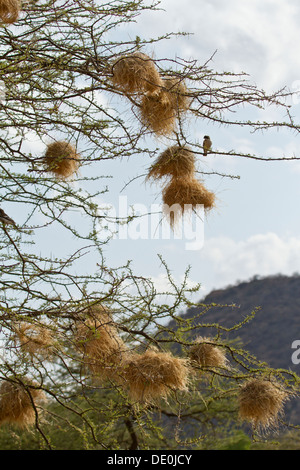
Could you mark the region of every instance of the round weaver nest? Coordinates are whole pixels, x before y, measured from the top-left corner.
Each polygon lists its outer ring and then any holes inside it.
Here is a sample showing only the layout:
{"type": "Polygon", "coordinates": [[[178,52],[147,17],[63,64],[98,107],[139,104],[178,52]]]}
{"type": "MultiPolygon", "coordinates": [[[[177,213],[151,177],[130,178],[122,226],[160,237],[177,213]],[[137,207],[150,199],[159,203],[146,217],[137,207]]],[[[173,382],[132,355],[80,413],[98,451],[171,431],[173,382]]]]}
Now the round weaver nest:
{"type": "Polygon", "coordinates": [[[9,424],[13,424],[21,428],[27,428],[35,423],[36,419],[36,403],[45,400],[45,395],[43,391],[35,387],[34,384],[26,383],[18,383],[7,381],[3,381],[0,387],[0,424],[8,423],[9,424]]]}
{"type": "Polygon", "coordinates": [[[186,390],[187,388],[189,373],[189,369],[187,360],[173,356],[170,352],[160,352],[153,349],[150,349],[142,354],[132,353],[127,356],[123,363],[123,367],[122,378],[123,384],[128,390],[130,396],[134,401],[143,402],[153,402],[162,398],[167,398],[170,393],[175,390],[186,390]]]}
{"type": "Polygon", "coordinates": [[[239,414],[242,419],[250,422],[254,428],[267,428],[276,425],[278,418],[282,412],[284,404],[287,399],[287,394],[283,387],[276,383],[270,382],[272,381],[255,378],[246,381],[240,389],[238,398],[239,402],[239,414]]]}
{"type": "Polygon", "coordinates": [[[85,319],[77,322],[74,341],[76,347],[83,355],[83,363],[91,372],[96,380],[103,380],[112,379],[117,372],[127,348],[123,341],[118,334],[117,329],[112,319],[111,314],[107,308],[101,305],[97,305],[89,309],[85,319]]]}
{"type": "Polygon", "coordinates": [[[43,159],[47,171],[54,173],[57,176],[64,179],[69,177],[75,173],[78,169],[80,156],[76,151],[75,147],[69,143],[64,141],[57,141],[48,145],[43,159]]]}
{"type": "Polygon", "coordinates": [[[186,147],[177,145],[168,148],[163,152],[159,156],[154,163],[150,168],[148,174],[147,179],[151,178],[155,180],[159,179],[165,176],[169,176],[177,178],[182,177],[189,177],[193,176],[195,169],[195,157],[192,151],[186,147]]]}
{"type": "Polygon", "coordinates": [[[197,209],[197,206],[204,206],[204,209],[207,211],[213,208],[215,204],[215,197],[214,193],[207,190],[203,184],[193,177],[182,177],[178,178],[173,178],[169,184],[163,189],[163,203],[164,205],[163,210],[170,223],[171,227],[174,227],[180,218],[186,213],[197,209]]]}
{"type": "Polygon", "coordinates": [[[11,24],[15,23],[18,19],[20,14],[21,9],[21,5],[19,0],[0,0],[0,18],[3,23],[7,24],[11,24]]]}
{"type": "Polygon", "coordinates": [[[138,93],[157,93],[163,84],[163,82],[153,60],[145,54],[140,52],[136,52],[117,59],[113,65],[112,70],[113,75],[112,80],[115,86],[125,93],[129,94],[138,93]]]}
{"type": "Polygon", "coordinates": [[[203,337],[197,337],[194,345],[190,347],[189,355],[190,359],[202,367],[226,367],[227,363],[226,356],[222,348],[216,346],[213,340],[209,338],[203,337]]]}

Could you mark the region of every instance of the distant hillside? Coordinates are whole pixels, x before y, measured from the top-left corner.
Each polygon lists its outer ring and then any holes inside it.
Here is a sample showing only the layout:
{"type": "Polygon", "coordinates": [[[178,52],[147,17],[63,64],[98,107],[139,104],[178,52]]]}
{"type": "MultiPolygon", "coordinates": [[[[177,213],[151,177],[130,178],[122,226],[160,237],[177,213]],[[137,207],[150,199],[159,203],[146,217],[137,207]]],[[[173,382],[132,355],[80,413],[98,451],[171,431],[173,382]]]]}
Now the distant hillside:
{"type": "MultiPolygon", "coordinates": [[[[256,307],[261,307],[252,320],[234,333],[230,333],[230,338],[239,337],[243,342],[245,349],[256,356],[260,360],[267,362],[272,367],[292,370],[300,376],[300,365],[293,364],[292,357],[294,350],[291,346],[294,340],[300,340],[300,274],[290,277],[279,275],[263,278],[254,278],[248,282],[243,282],[235,286],[213,291],[202,300],[200,304],[209,304],[214,303],[224,305],[236,304],[236,307],[215,307],[209,310],[199,321],[206,323],[217,323],[227,327],[231,327],[243,320],[256,307]]],[[[288,416],[294,424],[300,424],[300,398],[290,406],[288,416]]],[[[202,306],[187,311],[184,317],[193,318],[202,306]]],[[[203,335],[208,334],[207,330],[203,330],[203,335]]]]}

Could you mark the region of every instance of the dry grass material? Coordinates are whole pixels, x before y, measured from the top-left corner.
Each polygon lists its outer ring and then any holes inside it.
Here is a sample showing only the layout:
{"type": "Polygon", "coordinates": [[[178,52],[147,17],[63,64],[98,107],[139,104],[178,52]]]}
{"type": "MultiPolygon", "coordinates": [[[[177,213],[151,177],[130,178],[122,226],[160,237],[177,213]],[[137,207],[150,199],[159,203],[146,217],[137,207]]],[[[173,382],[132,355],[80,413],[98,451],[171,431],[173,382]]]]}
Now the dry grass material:
{"type": "Polygon", "coordinates": [[[151,178],[155,180],[168,176],[175,177],[175,178],[182,177],[192,177],[194,173],[195,169],[195,155],[186,147],[175,145],[174,146],[167,148],[156,160],[149,170],[148,174],[147,179],[151,178]]]}
{"type": "Polygon", "coordinates": [[[17,327],[15,331],[15,339],[17,339],[20,344],[21,349],[32,357],[38,356],[44,359],[51,359],[54,352],[55,339],[54,332],[45,326],[43,325],[33,325],[29,323],[23,323],[17,327]]]}
{"type": "Polygon", "coordinates": [[[198,365],[202,367],[213,367],[222,368],[227,366],[227,359],[223,349],[215,345],[213,340],[209,338],[204,337],[200,337],[196,339],[195,344],[190,348],[189,355],[190,359],[198,365]]]}
{"type": "Polygon", "coordinates": [[[21,4],[19,0],[0,0],[0,18],[3,23],[8,24],[12,24],[16,22],[19,18],[19,17],[21,10],[21,4]]]}
{"type": "Polygon", "coordinates": [[[123,363],[123,384],[128,390],[129,396],[133,401],[151,403],[163,398],[166,399],[171,392],[175,390],[187,390],[189,374],[190,372],[187,360],[175,357],[168,352],[160,352],[150,349],[142,354],[133,354],[128,355],[123,363]]]}
{"type": "Polygon", "coordinates": [[[58,177],[63,179],[67,178],[71,176],[78,170],[80,157],[76,150],[74,146],[67,142],[63,141],[57,141],[48,145],[46,151],[44,158],[44,162],[46,167],[46,170],[53,173],[58,177]]]}
{"type": "Polygon", "coordinates": [[[164,87],[166,88],[170,95],[173,106],[173,108],[180,112],[185,112],[189,109],[190,105],[190,99],[188,95],[188,90],[183,80],[179,78],[175,77],[168,78],[164,78],[163,81],[164,87]]]}
{"type": "Polygon", "coordinates": [[[260,428],[265,429],[275,425],[276,426],[278,418],[282,413],[284,404],[287,399],[287,394],[283,387],[275,383],[265,380],[258,379],[254,378],[247,381],[241,388],[239,394],[239,414],[242,419],[250,422],[254,428],[260,428]]]}
{"type": "Polygon", "coordinates": [[[170,223],[171,227],[174,227],[180,218],[186,213],[196,209],[198,205],[203,205],[205,210],[207,211],[213,208],[215,204],[215,197],[214,193],[207,190],[203,184],[193,177],[187,178],[182,177],[180,178],[173,178],[169,184],[163,189],[163,200],[164,208],[163,210],[170,223]]]}
{"type": "Polygon", "coordinates": [[[78,323],[76,328],[75,339],[75,345],[77,349],[83,353],[83,363],[91,372],[95,379],[102,381],[109,379],[113,379],[114,375],[118,372],[120,365],[127,348],[125,344],[118,334],[114,323],[108,310],[102,306],[97,306],[89,310],[86,320],[78,323]]]}
{"type": "Polygon", "coordinates": [[[170,94],[166,90],[161,90],[157,95],[144,95],[142,98],[140,108],[140,119],[142,124],[159,136],[169,136],[175,130],[176,122],[176,111],[170,94]]]}
{"type": "Polygon", "coordinates": [[[144,92],[152,94],[158,92],[163,84],[163,81],[157,68],[153,60],[145,54],[140,52],[135,52],[135,53],[119,58],[114,64],[112,69],[113,75],[112,82],[113,80],[114,85],[125,93],[129,94],[138,93],[144,93],[144,92]]]}
{"type": "Polygon", "coordinates": [[[0,387],[0,425],[7,423],[15,425],[21,428],[27,428],[35,424],[36,418],[36,404],[45,400],[44,392],[29,385],[25,388],[22,384],[18,384],[7,381],[3,381],[0,387]]]}

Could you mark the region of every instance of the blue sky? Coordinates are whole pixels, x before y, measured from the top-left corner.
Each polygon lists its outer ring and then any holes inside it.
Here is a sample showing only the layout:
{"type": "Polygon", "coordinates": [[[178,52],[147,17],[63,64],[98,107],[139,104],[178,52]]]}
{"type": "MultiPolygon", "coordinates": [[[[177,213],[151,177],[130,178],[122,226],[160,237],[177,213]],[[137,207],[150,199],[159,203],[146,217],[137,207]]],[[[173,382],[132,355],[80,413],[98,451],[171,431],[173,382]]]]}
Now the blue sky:
{"type": "MultiPolygon", "coordinates": [[[[190,277],[191,285],[199,283],[203,286],[195,301],[209,293],[212,289],[225,287],[240,280],[247,280],[255,275],[292,274],[300,270],[300,221],[298,207],[300,196],[300,161],[264,162],[235,157],[223,157],[212,154],[205,158],[198,158],[197,164],[200,171],[224,173],[239,176],[234,179],[211,176],[204,176],[205,185],[216,194],[217,200],[216,208],[209,213],[203,225],[203,244],[199,250],[186,250],[186,241],[160,238],[113,240],[105,250],[106,261],[112,268],[125,264],[130,258],[135,274],[152,278],[159,290],[168,289],[158,253],[164,258],[176,280],[180,282],[187,267],[191,266],[190,277]]],[[[196,59],[200,65],[205,62],[217,51],[210,66],[218,71],[247,72],[251,82],[269,92],[275,91],[285,86],[293,89],[300,80],[299,30],[300,4],[295,0],[243,0],[223,0],[197,1],[162,0],[160,5],[163,11],[145,12],[137,18],[135,24],[126,24],[111,33],[114,38],[132,40],[138,35],[147,39],[159,36],[169,32],[185,31],[191,34],[153,44],[146,52],[158,59],[182,57],[187,60],[196,59]]],[[[191,134],[194,139],[201,142],[204,135],[210,134],[215,150],[248,152],[268,157],[290,157],[294,155],[300,156],[300,145],[299,136],[286,130],[252,134],[246,129],[213,126],[200,119],[191,129],[191,134]]],[[[153,204],[161,204],[161,189],[159,185],[146,184],[142,176],[152,162],[142,154],[125,160],[97,162],[81,172],[90,171],[114,176],[106,181],[110,191],[98,202],[113,205],[117,210],[121,195],[129,205],[141,205],[149,212],[153,204]],[[124,185],[136,177],[133,181],[124,190],[124,185]]],[[[251,118],[264,120],[285,119],[285,115],[272,107],[263,111],[251,112],[251,118]]],[[[153,140],[144,141],[162,150],[167,146],[166,140],[153,140]]],[[[38,231],[34,236],[37,243],[37,249],[47,244],[38,231]]],[[[295,99],[292,110],[296,122],[300,112],[300,104],[295,99]]],[[[44,144],[35,142],[35,150],[37,154],[43,150],[44,144]]],[[[58,256],[57,243],[53,240],[52,253],[58,256]]],[[[93,259],[86,269],[91,273],[95,268],[93,259]]],[[[110,103],[110,96],[98,96],[105,103],[110,103]]],[[[63,246],[63,251],[71,249],[71,245],[63,246]]],[[[242,110],[243,117],[247,117],[247,111],[242,110]]],[[[19,214],[10,213],[16,220],[19,214]]],[[[51,234],[47,240],[48,249],[51,234]]]]}

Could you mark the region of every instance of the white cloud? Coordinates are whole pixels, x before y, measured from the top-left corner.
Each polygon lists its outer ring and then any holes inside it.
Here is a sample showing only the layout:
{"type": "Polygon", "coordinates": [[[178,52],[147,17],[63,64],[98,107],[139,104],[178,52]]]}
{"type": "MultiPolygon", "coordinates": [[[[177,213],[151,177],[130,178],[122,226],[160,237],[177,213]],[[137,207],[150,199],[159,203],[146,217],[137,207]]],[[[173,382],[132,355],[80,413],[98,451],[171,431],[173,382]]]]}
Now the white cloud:
{"type": "MultiPolygon", "coordinates": [[[[251,235],[244,240],[235,240],[229,237],[221,236],[206,240],[203,248],[198,254],[194,252],[192,268],[186,285],[192,288],[199,284],[202,286],[198,292],[189,295],[190,300],[198,301],[214,289],[225,288],[229,285],[235,284],[239,281],[246,281],[256,275],[263,277],[278,274],[291,275],[299,270],[300,262],[300,237],[289,236],[281,237],[272,232],[251,235]]],[[[164,272],[159,272],[149,277],[157,292],[157,302],[173,304],[173,288],[164,272]]],[[[177,261],[175,270],[173,254],[169,259],[175,284],[179,286],[183,281],[183,253],[177,249],[177,261]]],[[[185,256],[187,262],[189,257],[185,256]]]]}
{"type": "MultiPolygon", "coordinates": [[[[205,273],[205,287],[206,291],[215,288],[225,287],[230,284],[234,284],[239,280],[247,280],[255,275],[266,276],[277,274],[291,275],[299,270],[300,262],[300,237],[289,236],[281,237],[274,233],[271,232],[263,234],[258,234],[248,237],[246,240],[238,241],[222,236],[206,240],[199,259],[201,266],[204,266],[203,273],[205,273]]],[[[192,277],[195,278],[195,271],[192,277]]]]}

